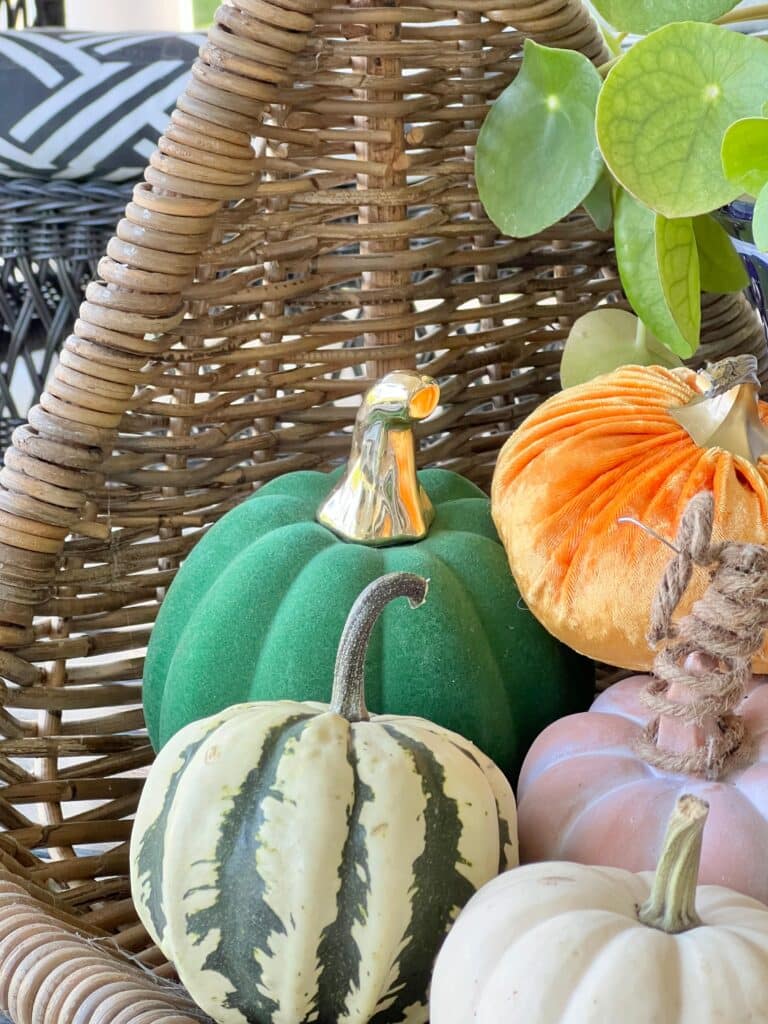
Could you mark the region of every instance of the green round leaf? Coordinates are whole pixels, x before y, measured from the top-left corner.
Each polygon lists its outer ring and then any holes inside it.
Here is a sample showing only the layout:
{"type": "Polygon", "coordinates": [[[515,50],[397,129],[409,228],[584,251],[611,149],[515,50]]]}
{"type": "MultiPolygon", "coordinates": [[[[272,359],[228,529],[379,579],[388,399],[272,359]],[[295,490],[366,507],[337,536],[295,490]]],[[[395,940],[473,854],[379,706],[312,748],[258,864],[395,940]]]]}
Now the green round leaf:
{"type": "Polygon", "coordinates": [[[523,63],[516,79],[500,96],[486,118],[478,139],[475,169],[479,194],[490,219],[505,233],[514,237],[527,237],[558,221],[578,206],[593,189],[603,168],[594,130],[595,107],[602,82],[599,74],[588,59],[576,51],[543,47],[526,40],[523,63]]]}
{"type": "Polygon", "coordinates": [[[695,351],[698,345],[701,321],[700,273],[695,234],[691,218],[669,219],[657,213],[655,222],[656,254],[662,290],[667,306],[691,351],[695,351]]]}
{"type": "Polygon", "coordinates": [[[768,117],[750,117],[740,119],[729,126],[723,139],[721,150],[722,167],[726,176],[741,191],[756,197],[768,180],[768,117]]]}
{"type": "Polygon", "coordinates": [[[622,31],[644,35],[672,22],[688,21],[711,22],[737,6],[740,0],[592,0],[593,6],[611,25],[622,31]]]}
{"type": "Polygon", "coordinates": [[[639,330],[638,318],[625,310],[609,307],[601,307],[578,318],[571,329],[563,351],[560,370],[561,383],[564,388],[575,386],[612,371],[623,365],[660,365],[671,368],[682,365],[680,359],[658,341],[650,332],[639,330]]]}
{"type": "MultiPolygon", "coordinates": [[[[691,356],[697,347],[698,339],[687,339],[669,307],[665,293],[671,293],[672,286],[663,286],[657,252],[657,216],[624,191],[620,191],[615,202],[614,231],[618,269],[625,293],[635,312],[654,334],[674,352],[684,358],[691,356]]],[[[683,292],[683,309],[690,309],[690,303],[683,292]]],[[[690,279],[684,275],[682,280],[690,285],[690,279]]],[[[672,262],[661,253],[667,264],[672,262]]],[[[689,247],[683,244],[683,249],[689,253],[689,247]]]]}
{"type": "Polygon", "coordinates": [[[768,251],[768,185],[765,185],[757,196],[753,212],[752,230],[754,243],[761,251],[768,251]]]}
{"type": "Polygon", "coordinates": [[[601,231],[607,231],[611,226],[613,217],[612,196],[612,185],[608,173],[602,173],[595,186],[583,202],[584,207],[595,225],[601,231]]]}
{"type": "Polygon", "coordinates": [[[735,199],[742,189],[727,179],[722,168],[721,147],[726,130],[735,120],[760,114],[768,88],[768,45],[763,41],[711,25],[688,22],[665,26],[639,42],[610,70],[597,104],[597,137],[604,158],[611,172],[624,188],[649,207],[669,218],[700,215],[735,199]]]}
{"type": "Polygon", "coordinates": [[[747,287],[748,277],[743,263],[724,228],[710,215],[703,215],[693,219],[693,224],[699,258],[701,290],[721,293],[739,291],[747,287]]]}

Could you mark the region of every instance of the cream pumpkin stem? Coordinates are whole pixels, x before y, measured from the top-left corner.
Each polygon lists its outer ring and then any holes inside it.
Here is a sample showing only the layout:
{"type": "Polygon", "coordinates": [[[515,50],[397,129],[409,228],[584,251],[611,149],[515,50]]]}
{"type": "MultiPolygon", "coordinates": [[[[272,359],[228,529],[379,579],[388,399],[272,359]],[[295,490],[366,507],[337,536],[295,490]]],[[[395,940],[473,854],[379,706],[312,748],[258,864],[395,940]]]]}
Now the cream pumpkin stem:
{"type": "Polygon", "coordinates": [[[643,924],[672,934],[684,932],[702,924],[696,910],[696,892],[704,826],[709,808],[706,802],[692,795],[683,795],[678,799],[667,827],[661,856],[657,866],[650,898],[639,908],[638,917],[643,924]]]}
{"type": "Polygon", "coordinates": [[[376,546],[421,540],[426,536],[434,516],[432,503],[418,480],[416,469],[416,450],[413,425],[433,413],[439,399],[439,387],[434,379],[416,372],[399,370],[386,375],[366,393],[357,416],[352,439],[350,457],[344,475],[318,510],[317,520],[345,540],[376,546]]]}
{"type": "Polygon", "coordinates": [[[706,448],[718,447],[755,464],[768,452],[768,430],[759,416],[758,395],[760,383],[757,373],[757,359],[750,354],[723,359],[705,371],[710,383],[704,394],[685,405],[670,411],[670,415],[683,427],[699,447],[706,448]]]}
{"type": "Polygon", "coordinates": [[[420,576],[404,572],[395,572],[380,577],[367,586],[356,600],[351,609],[341,636],[336,658],[330,710],[352,722],[368,721],[369,717],[365,701],[365,662],[370,636],[378,618],[388,603],[400,597],[407,597],[412,608],[418,607],[425,601],[428,590],[428,580],[420,576]]]}

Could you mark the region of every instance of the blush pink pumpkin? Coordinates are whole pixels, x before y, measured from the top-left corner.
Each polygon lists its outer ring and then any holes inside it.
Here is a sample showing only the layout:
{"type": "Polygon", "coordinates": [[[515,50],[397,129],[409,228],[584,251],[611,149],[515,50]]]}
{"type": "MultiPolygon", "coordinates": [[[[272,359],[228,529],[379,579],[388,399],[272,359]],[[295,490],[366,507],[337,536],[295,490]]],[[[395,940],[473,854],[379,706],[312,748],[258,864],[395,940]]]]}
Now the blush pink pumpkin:
{"type": "MultiPolygon", "coordinates": [[[[743,718],[750,745],[749,761],[714,781],[695,775],[662,771],[645,763],[633,747],[653,716],[640,698],[652,677],[641,675],[616,683],[597,698],[590,711],[561,719],[542,732],[528,753],[519,780],[518,803],[521,862],[564,860],[640,871],[653,869],[661,851],[666,823],[678,797],[688,792],[710,803],[709,824],[704,837],[700,874],[700,883],[724,885],[768,903],[768,689],[768,675],[752,679],[740,704],[733,710],[743,718]]],[[[657,742],[668,749],[682,752],[704,746],[716,723],[707,720],[699,727],[662,715],[657,742]]],[[[669,699],[682,703],[687,695],[670,688],[669,699]]]]}

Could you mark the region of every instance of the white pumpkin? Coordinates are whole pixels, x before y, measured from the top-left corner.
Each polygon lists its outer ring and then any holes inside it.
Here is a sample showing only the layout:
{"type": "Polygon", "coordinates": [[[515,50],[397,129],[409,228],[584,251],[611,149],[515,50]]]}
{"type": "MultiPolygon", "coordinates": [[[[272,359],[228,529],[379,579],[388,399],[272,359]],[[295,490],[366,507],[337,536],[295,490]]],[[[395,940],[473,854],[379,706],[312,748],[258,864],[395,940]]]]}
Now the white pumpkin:
{"type": "Polygon", "coordinates": [[[683,796],[673,814],[656,874],[562,862],[538,863],[507,872],[484,886],[463,909],[439,954],[433,978],[430,1007],[431,1024],[714,1024],[764,1024],[768,1019],[768,908],[758,901],[719,886],[695,886],[707,804],[695,797],[683,796]]]}

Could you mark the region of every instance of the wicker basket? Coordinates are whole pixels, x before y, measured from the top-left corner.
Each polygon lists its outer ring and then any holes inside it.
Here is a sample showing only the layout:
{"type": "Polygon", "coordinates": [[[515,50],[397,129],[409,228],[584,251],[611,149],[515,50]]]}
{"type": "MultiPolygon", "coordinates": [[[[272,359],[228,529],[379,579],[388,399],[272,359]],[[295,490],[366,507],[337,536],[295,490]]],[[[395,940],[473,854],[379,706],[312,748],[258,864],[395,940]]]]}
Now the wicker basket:
{"type": "MultiPolygon", "coordinates": [[[[578,0],[466,0],[460,13],[443,0],[420,0],[406,7],[362,1],[330,7],[319,0],[235,0],[221,9],[183,97],[98,269],[104,283],[92,283],[48,389],[15,435],[0,476],[0,827],[0,865],[7,876],[3,898],[20,920],[0,927],[0,996],[24,1024],[52,1001],[47,1022],[183,1021],[182,1010],[159,1004],[136,1017],[113,1000],[117,961],[102,983],[71,979],[66,1015],[44,984],[55,932],[29,922],[24,891],[46,902],[49,923],[105,940],[163,974],[169,969],[136,918],[128,885],[128,839],[144,773],[152,759],[140,708],[143,654],[159,602],[182,560],[203,531],[265,480],[296,468],[329,468],[345,454],[357,396],[388,367],[418,363],[442,381],[443,405],[423,436],[422,461],[447,465],[487,485],[497,449],[518,421],[558,386],[559,347],[572,318],[618,292],[608,236],[577,215],[532,242],[500,238],[484,215],[472,182],[473,144],[488,105],[515,75],[524,32],[550,44],[578,47],[596,61],[607,59],[597,30],[578,0]]],[[[739,296],[707,300],[720,346],[765,347],[759,326],[739,296]]]]}

